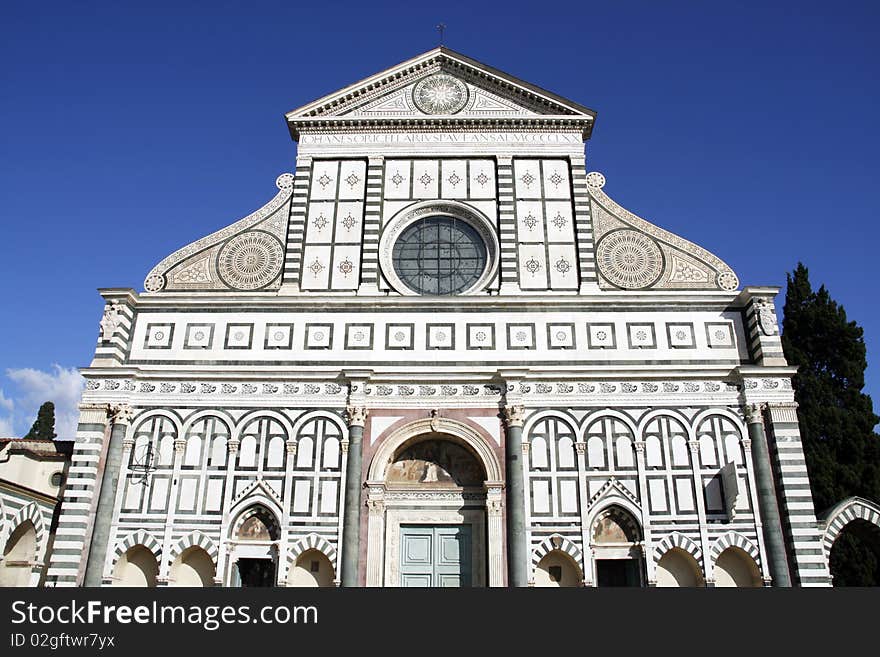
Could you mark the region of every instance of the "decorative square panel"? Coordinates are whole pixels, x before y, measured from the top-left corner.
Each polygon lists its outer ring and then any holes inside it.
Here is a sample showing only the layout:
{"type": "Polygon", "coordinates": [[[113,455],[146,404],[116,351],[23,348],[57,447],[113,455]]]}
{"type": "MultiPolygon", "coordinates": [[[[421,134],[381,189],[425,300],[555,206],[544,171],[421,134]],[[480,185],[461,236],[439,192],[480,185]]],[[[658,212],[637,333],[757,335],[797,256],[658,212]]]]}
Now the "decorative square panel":
{"type": "Polygon", "coordinates": [[[441,160],[441,197],[445,199],[468,198],[468,181],[467,162],[464,160],[441,160]]]}
{"type": "Polygon", "coordinates": [[[575,329],[573,323],[553,323],[547,325],[547,342],[550,349],[572,349],[576,347],[575,338],[575,329]]]}
{"type": "Polygon", "coordinates": [[[545,237],[544,222],[544,211],[543,204],[539,201],[517,201],[516,205],[517,227],[517,241],[523,243],[539,243],[543,242],[545,237]]]}
{"type": "Polygon", "coordinates": [[[373,343],[373,326],[370,324],[346,324],[345,333],[345,349],[372,349],[373,343]]]}
{"type": "Polygon", "coordinates": [[[183,348],[186,349],[210,349],[212,346],[214,330],[214,324],[200,323],[195,324],[187,324],[183,348]]]}
{"type": "Polygon", "coordinates": [[[627,323],[627,330],[629,345],[630,348],[656,348],[656,339],[655,328],[652,323],[627,323]]]}
{"type": "Polygon", "coordinates": [[[388,324],[386,327],[386,349],[401,349],[406,350],[413,349],[414,324],[388,324]]]}
{"type": "Polygon", "coordinates": [[[666,330],[668,342],[670,348],[675,348],[692,349],[696,348],[694,329],[693,324],[689,323],[666,323],[666,330]]]}
{"type": "Polygon", "coordinates": [[[340,165],[338,195],[338,199],[362,199],[364,195],[366,180],[366,162],[362,160],[350,160],[346,161],[342,161],[340,165]]]}
{"type": "Polygon", "coordinates": [[[363,202],[340,202],[335,214],[336,218],[335,235],[333,241],[334,244],[360,244],[363,230],[362,220],[363,212],[363,202]]]}
{"type": "Polygon", "coordinates": [[[319,199],[325,200],[336,199],[337,195],[339,171],[339,161],[325,161],[317,160],[313,162],[312,171],[312,176],[309,194],[312,200],[319,199]]]}
{"type": "Polygon", "coordinates": [[[318,244],[333,242],[334,222],[336,211],[336,205],[332,202],[310,202],[308,210],[308,214],[305,227],[306,231],[305,240],[307,244],[317,243],[318,244]]]}
{"type": "Polygon", "coordinates": [[[495,162],[491,160],[471,160],[469,163],[469,198],[474,199],[496,199],[495,180],[495,162]]]}
{"type": "Polygon", "coordinates": [[[174,329],[173,323],[147,323],[144,347],[146,349],[171,349],[174,329]]]}
{"type": "Polygon", "coordinates": [[[520,287],[523,289],[547,289],[548,282],[547,273],[546,250],[543,244],[532,245],[528,244],[519,244],[518,248],[519,256],[519,275],[520,287]]]}
{"type": "Polygon", "coordinates": [[[438,160],[414,160],[412,166],[412,198],[437,198],[439,187],[439,164],[438,160]]]}
{"type": "Polygon", "coordinates": [[[569,182],[568,163],[564,160],[542,160],[543,186],[544,198],[569,198],[571,190],[569,182]]]}
{"type": "Polygon", "coordinates": [[[332,345],[333,324],[307,324],[305,329],[306,333],[305,338],[305,349],[329,349],[332,345]]]}
{"type": "Polygon", "coordinates": [[[412,162],[409,160],[385,160],[384,196],[387,198],[410,198],[410,183],[412,168],[412,162]]]}
{"type": "Polygon", "coordinates": [[[227,324],[226,335],[224,347],[227,349],[250,349],[252,344],[253,330],[253,324],[227,324]]]}
{"type": "Polygon", "coordinates": [[[467,349],[495,349],[495,328],[494,324],[467,324],[467,349]]]}
{"type": "Polygon", "coordinates": [[[536,345],[534,324],[507,324],[507,345],[508,349],[534,349],[536,345]]]}
{"type": "Polygon", "coordinates": [[[454,349],[455,345],[455,324],[427,324],[427,349],[454,349]]]}
{"type": "Polygon", "coordinates": [[[574,231],[573,210],[570,201],[547,201],[545,204],[545,219],[547,235],[547,241],[551,243],[558,242],[573,242],[575,234],[574,231]]]}
{"type": "Polygon", "coordinates": [[[588,347],[591,349],[613,349],[617,348],[616,341],[615,325],[611,323],[587,323],[588,347]]]}
{"type": "Polygon", "coordinates": [[[516,158],[513,163],[514,182],[516,198],[542,198],[542,182],[539,161],[530,159],[524,159],[516,158]]]}
{"type": "Polygon", "coordinates": [[[726,322],[719,322],[717,323],[706,323],[706,333],[708,346],[711,348],[732,348],[735,346],[732,323],[726,322]]]}
{"type": "Polygon", "coordinates": [[[555,289],[577,289],[579,281],[574,244],[562,245],[551,244],[547,248],[547,253],[549,258],[548,265],[551,287],[555,289]]]}
{"type": "Polygon", "coordinates": [[[292,349],[293,343],[293,336],[294,324],[268,323],[266,326],[264,345],[264,349],[292,349]]]}

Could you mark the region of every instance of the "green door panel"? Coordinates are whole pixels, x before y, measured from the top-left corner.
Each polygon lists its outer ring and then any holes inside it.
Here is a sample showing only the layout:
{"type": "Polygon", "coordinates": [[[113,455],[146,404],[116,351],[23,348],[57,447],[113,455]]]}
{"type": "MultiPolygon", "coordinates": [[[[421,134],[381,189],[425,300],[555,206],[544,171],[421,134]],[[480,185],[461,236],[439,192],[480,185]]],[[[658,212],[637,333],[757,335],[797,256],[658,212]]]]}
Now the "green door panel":
{"type": "Polygon", "coordinates": [[[402,525],[400,529],[401,533],[401,561],[400,568],[401,576],[400,585],[404,587],[466,587],[472,585],[472,568],[471,529],[470,525],[402,525]]]}

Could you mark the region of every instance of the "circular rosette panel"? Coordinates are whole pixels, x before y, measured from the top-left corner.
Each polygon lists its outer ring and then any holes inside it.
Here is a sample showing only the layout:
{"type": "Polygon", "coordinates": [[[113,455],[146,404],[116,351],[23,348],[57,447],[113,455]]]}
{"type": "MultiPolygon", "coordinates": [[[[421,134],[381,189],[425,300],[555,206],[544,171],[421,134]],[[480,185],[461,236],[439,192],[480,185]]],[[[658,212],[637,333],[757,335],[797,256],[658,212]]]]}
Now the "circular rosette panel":
{"type": "Polygon", "coordinates": [[[424,113],[433,115],[446,114],[454,114],[462,110],[465,106],[470,95],[466,84],[460,80],[448,74],[438,73],[427,77],[419,81],[413,89],[413,101],[417,108],[424,113]]]}
{"type": "Polygon", "coordinates": [[[664,267],[664,261],[661,249],[655,240],[635,230],[621,229],[606,234],[597,245],[597,264],[600,272],[607,281],[616,286],[625,289],[642,289],[650,287],[660,278],[664,267]]]}
{"type": "Polygon", "coordinates": [[[281,272],[283,264],[283,248],[279,240],[271,234],[263,231],[250,231],[230,238],[221,249],[218,255],[217,268],[220,277],[225,284],[232,288],[242,290],[256,290],[264,287],[276,279],[281,272]]]}
{"type": "Polygon", "coordinates": [[[719,273],[716,278],[718,286],[723,290],[732,291],[738,287],[739,283],[737,276],[731,271],[727,270],[719,273]]]}

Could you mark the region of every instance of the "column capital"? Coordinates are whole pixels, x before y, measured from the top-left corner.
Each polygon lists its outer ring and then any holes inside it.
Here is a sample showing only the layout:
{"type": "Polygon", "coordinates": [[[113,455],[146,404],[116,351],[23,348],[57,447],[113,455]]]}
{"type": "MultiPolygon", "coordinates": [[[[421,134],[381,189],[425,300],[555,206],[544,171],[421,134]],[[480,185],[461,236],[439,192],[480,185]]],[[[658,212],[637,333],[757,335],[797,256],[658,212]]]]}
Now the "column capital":
{"type": "Polygon", "coordinates": [[[230,439],[227,443],[227,447],[228,453],[233,454],[237,453],[241,442],[235,439],[230,439]]]}
{"type": "Polygon", "coordinates": [[[575,447],[577,454],[582,455],[586,453],[586,442],[581,441],[577,441],[576,443],[575,441],[575,447]]]}
{"type": "Polygon", "coordinates": [[[634,445],[635,449],[638,454],[643,454],[645,450],[646,445],[645,441],[641,440],[635,440],[634,445]]]}
{"type": "Polygon", "coordinates": [[[741,444],[744,449],[747,453],[750,451],[751,445],[752,442],[750,438],[746,437],[745,437],[741,439],[741,444]]]}
{"type": "Polygon", "coordinates": [[[123,452],[130,452],[133,448],[135,443],[134,439],[130,437],[126,437],[122,442],[123,452]]]}
{"type": "Polygon", "coordinates": [[[762,413],[766,405],[763,403],[754,403],[745,405],[745,412],[746,422],[749,424],[759,424],[763,422],[762,413]]]}
{"type": "Polygon", "coordinates": [[[696,454],[699,450],[699,441],[695,439],[689,439],[688,442],[688,446],[692,454],[696,454]]]}
{"type": "Polygon", "coordinates": [[[346,406],[346,416],[349,427],[359,426],[360,427],[364,427],[369,413],[369,410],[364,406],[346,406]]]}
{"type": "Polygon", "coordinates": [[[116,424],[128,425],[132,419],[134,413],[132,407],[126,403],[121,403],[119,404],[111,404],[107,406],[107,415],[115,425],[116,424]]]}
{"type": "Polygon", "coordinates": [[[297,451],[297,441],[293,439],[286,440],[286,449],[287,453],[291,455],[295,455],[297,451]]]}
{"type": "Polygon", "coordinates": [[[177,454],[181,454],[184,452],[186,445],[186,440],[182,438],[177,438],[174,442],[174,449],[177,454]]]}
{"type": "Polygon", "coordinates": [[[518,427],[522,427],[524,422],[524,406],[520,405],[508,405],[504,407],[503,412],[505,422],[508,428],[518,427]]]}

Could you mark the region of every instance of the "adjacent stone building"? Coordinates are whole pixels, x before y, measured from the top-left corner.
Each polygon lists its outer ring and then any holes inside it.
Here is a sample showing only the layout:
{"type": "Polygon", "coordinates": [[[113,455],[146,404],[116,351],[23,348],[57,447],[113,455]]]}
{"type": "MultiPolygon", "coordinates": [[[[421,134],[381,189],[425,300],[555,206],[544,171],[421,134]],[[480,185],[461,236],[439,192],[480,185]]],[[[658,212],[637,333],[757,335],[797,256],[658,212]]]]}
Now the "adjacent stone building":
{"type": "Polygon", "coordinates": [[[76,448],[49,576],[49,585],[637,586],[828,585],[827,550],[810,496],[788,366],[781,350],[773,287],[744,287],[724,260],[620,207],[607,193],[603,174],[586,172],[585,151],[595,112],[442,46],[286,114],[290,133],[298,145],[294,171],[277,177],[278,192],[264,208],[163,258],[146,276],[144,290],[102,289],[106,304],[94,360],[88,367],[76,448]]]}
{"type": "Polygon", "coordinates": [[[41,587],[45,582],[49,557],[52,549],[64,484],[74,446],[72,441],[0,438],[0,587],[41,587]]]}

